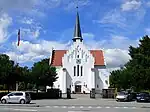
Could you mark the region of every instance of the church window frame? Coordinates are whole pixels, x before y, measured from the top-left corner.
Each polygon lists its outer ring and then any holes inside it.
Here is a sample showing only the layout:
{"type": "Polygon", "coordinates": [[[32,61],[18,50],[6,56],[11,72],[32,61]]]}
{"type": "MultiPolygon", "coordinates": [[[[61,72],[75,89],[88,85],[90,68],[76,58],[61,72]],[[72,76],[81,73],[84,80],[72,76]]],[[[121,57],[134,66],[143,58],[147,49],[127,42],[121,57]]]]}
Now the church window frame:
{"type": "Polygon", "coordinates": [[[81,76],[83,76],[83,66],[81,66],[81,76]]]}
{"type": "Polygon", "coordinates": [[[74,66],[74,76],[76,76],[76,66],[74,66]]]}
{"type": "Polygon", "coordinates": [[[77,75],[78,77],[80,72],[79,71],[79,65],[77,65],[77,75]]]}

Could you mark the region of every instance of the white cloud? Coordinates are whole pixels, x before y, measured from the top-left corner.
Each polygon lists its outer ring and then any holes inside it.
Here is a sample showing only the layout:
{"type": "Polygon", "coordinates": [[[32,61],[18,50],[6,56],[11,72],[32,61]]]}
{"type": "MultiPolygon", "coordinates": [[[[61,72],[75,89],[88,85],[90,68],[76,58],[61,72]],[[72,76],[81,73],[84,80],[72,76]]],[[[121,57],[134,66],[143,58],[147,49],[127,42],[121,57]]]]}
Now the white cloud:
{"type": "Polygon", "coordinates": [[[119,49],[128,50],[129,45],[137,46],[138,44],[138,40],[133,40],[127,37],[115,35],[110,35],[110,38],[106,40],[103,40],[97,41],[93,39],[94,40],[90,40],[86,42],[87,46],[91,49],[100,49],[98,48],[105,49],[119,49]]]}
{"type": "MultiPolygon", "coordinates": [[[[111,70],[115,69],[120,67],[120,65],[124,65],[130,58],[130,57],[128,54],[128,49],[129,45],[136,46],[137,46],[138,42],[139,41],[132,40],[126,37],[120,36],[112,36],[110,40],[109,41],[105,40],[96,41],[91,39],[86,41],[84,39],[84,42],[86,45],[88,49],[102,49],[104,52],[105,60],[108,68],[111,70]]],[[[28,41],[21,41],[20,46],[16,48],[17,43],[13,43],[14,48],[15,48],[14,52],[6,52],[11,58],[12,59],[20,63],[31,62],[38,60],[36,59],[41,59],[49,57],[51,52],[52,48],[59,50],[69,49],[70,43],[64,43],[55,41],[51,41],[41,40],[34,43],[32,43],[28,41]]],[[[87,34],[91,34],[92,36],[92,33],[85,33],[87,34]]]]}
{"type": "Polygon", "coordinates": [[[7,28],[10,26],[12,22],[12,18],[10,17],[5,13],[3,13],[0,18],[0,43],[2,43],[6,41],[9,37],[9,32],[8,34],[7,28]]]}
{"type": "Polygon", "coordinates": [[[33,29],[27,28],[21,28],[21,38],[26,39],[28,38],[33,39],[37,39],[40,35],[40,31],[42,28],[37,26],[37,28],[35,25],[33,29]]]}
{"type": "Polygon", "coordinates": [[[43,29],[41,23],[40,23],[34,19],[27,17],[22,18],[24,19],[19,20],[19,22],[26,25],[26,27],[25,25],[22,29],[21,27],[21,37],[24,38],[24,36],[26,40],[29,36],[30,39],[37,39],[40,35],[40,34],[43,29]]]}
{"type": "Polygon", "coordinates": [[[31,62],[32,62],[38,59],[48,58],[50,55],[52,48],[57,49],[67,49],[68,45],[68,43],[64,43],[66,44],[60,42],[50,41],[41,40],[41,41],[36,42],[38,43],[31,43],[28,41],[22,41],[21,40],[20,45],[19,47],[15,46],[18,44],[14,43],[13,44],[15,50],[14,52],[10,51],[11,52],[5,52],[5,54],[8,54],[12,60],[13,60],[20,63],[31,62]]]}
{"type": "Polygon", "coordinates": [[[92,2],[89,0],[78,0],[78,3],[77,2],[77,0],[73,1],[69,0],[62,0],[62,4],[63,3],[66,10],[68,10],[75,9],[77,5],[78,4],[78,5],[81,9],[83,6],[86,6],[90,4],[92,2]]]}
{"type": "Polygon", "coordinates": [[[142,4],[140,0],[126,0],[124,4],[121,5],[122,11],[128,11],[135,10],[139,9],[142,4]]]}
{"type": "Polygon", "coordinates": [[[145,31],[146,35],[150,35],[150,28],[146,28],[145,31]]]}
{"type": "Polygon", "coordinates": [[[20,21],[21,23],[30,25],[34,23],[34,20],[30,18],[25,17],[21,20],[20,21]]]}
{"type": "Polygon", "coordinates": [[[150,7],[150,1],[145,4],[149,7],[150,7]]]}
{"type": "Polygon", "coordinates": [[[104,16],[100,21],[98,20],[99,21],[94,21],[96,22],[104,24],[112,24],[118,27],[123,28],[127,27],[126,23],[126,19],[122,14],[121,12],[116,9],[114,10],[113,10],[109,12],[105,13],[107,14],[105,15],[104,16]]]}
{"type": "MultiPolygon", "coordinates": [[[[3,11],[8,12],[13,10],[22,11],[20,12],[25,12],[32,15],[34,14],[35,15],[43,16],[44,14],[43,9],[46,10],[50,8],[63,7],[65,9],[74,9],[76,6],[77,5],[76,0],[75,1],[69,0],[0,0],[0,7],[3,11]]],[[[79,6],[82,7],[88,4],[89,4],[90,0],[79,0],[78,3],[79,6]]]]}
{"type": "Polygon", "coordinates": [[[121,66],[119,65],[124,65],[130,58],[130,56],[128,54],[128,50],[118,49],[104,49],[104,54],[106,63],[108,68],[116,68],[121,66]]]}
{"type": "Polygon", "coordinates": [[[23,11],[27,11],[33,8],[34,6],[39,5],[40,2],[41,4],[41,0],[12,0],[14,1],[10,0],[0,0],[0,5],[1,9],[5,11],[16,10],[16,9],[19,10],[23,11]]]}
{"type": "Polygon", "coordinates": [[[9,51],[11,52],[6,52],[7,55],[10,56],[10,59],[15,61],[15,62],[20,63],[31,62],[35,60],[33,59],[39,59],[46,58],[46,56],[44,55],[37,55],[36,53],[30,52],[21,54],[19,53],[13,52],[9,51]]]}
{"type": "Polygon", "coordinates": [[[34,15],[35,16],[41,17],[45,16],[45,13],[41,10],[42,8],[46,9],[48,7],[45,7],[45,6],[47,2],[46,1],[48,0],[0,0],[0,9],[4,12],[8,13],[8,14],[13,12],[11,11],[18,11],[16,12],[18,15],[23,13],[28,14],[32,16],[34,15]]]}
{"type": "Polygon", "coordinates": [[[86,39],[92,39],[96,36],[92,33],[82,33],[83,38],[86,39]]]}
{"type": "MultiPolygon", "coordinates": [[[[130,44],[132,45],[136,45],[136,41],[122,36],[111,35],[111,37],[109,40],[105,40],[95,41],[94,39],[95,35],[91,33],[83,33],[83,38],[87,41],[84,41],[90,49],[104,49],[105,56],[107,64],[109,68],[116,68],[123,64],[125,64],[129,59],[128,50],[127,50],[130,44]]],[[[37,43],[32,43],[28,41],[24,41],[22,40],[20,45],[17,49],[16,47],[16,43],[12,43],[15,49],[14,51],[6,52],[11,58],[12,59],[20,63],[30,62],[33,61],[47,57],[49,57],[52,47],[56,49],[67,49],[68,47],[68,43],[64,43],[53,41],[49,41],[43,40],[35,42],[37,43]]],[[[24,0],[20,1],[18,0],[14,0],[13,2],[9,0],[4,0],[0,1],[0,7],[2,7],[4,11],[12,10],[10,9],[24,11],[29,13],[32,14],[37,14],[37,13],[43,17],[43,13],[39,11],[41,9],[34,8],[39,5],[43,7],[53,8],[56,7],[60,7],[60,5],[66,6],[65,9],[70,10],[70,9],[74,9],[76,5],[76,3],[71,1],[72,0],[48,0],[50,1],[44,0],[24,0]]],[[[126,22],[126,18],[121,14],[123,13],[115,9],[107,13],[102,19],[97,21],[98,23],[107,24],[111,24],[119,26],[117,27],[125,28],[127,27],[126,22]]],[[[27,27],[21,28],[21,36],[23,39],[27,39],[28,37],[33,39],[37,39],[40,35],[40,32],[42,28],[35,24],[36,22],[31,18],[24,17],[21,21],[24,24],[31,25],[31,27],[27,27]]],[[[0,26],[0,40],[1,42],[1,37],[7,37],[7,28],[10,23],[11,23],[7,22],[7,26],[3,25],[6,29],[1,30],[1,24],[0,26]],[[1,33],[1,31],[5,31],[5,33],[1,33]]],[[[79,0],[79,5],[85,6],[89,4],[91,0],[79,0]]]]}
{"type": "Polygon", "coordinates": [[[124,4],[121,5],[122,9],[118,8],[112,9],[112,10],[105,13],[103,17],[97,20],[93,20],[94,23],[99,23],[101,27],[102,27],[107,31],[112,34],[112,33],[116,35],[116,34],[121,33],[119,34],[123,33],[128,32],[126,33],[131,33],[139,27],[139,26],[143,21],[146,14],[146,8],[142,6],[142,2],[143,4],[144,2],[132,0],[128,1],[130,0],[124,0],[124,4]],[[129,7],[126,7],[129,5],[130,6],[130,4],[136,4],[136,2],[140,4],[141,4],[137,9],[137,6],[129,7]],[[119,30],[121,30],[121,32],[118,31],[119,30]],[[133,11],[128,11],[131,10],[133,11]],[[117,28],[117,31],[116,30],[117,28]],[[123,30],[125,31],[122,31],[123,30]]]}
{"type": "Polygon", "coordinates": [[[102,49],[104,52],[105,59],[106,61],[107,67],[111,68],[115,69],[113,68],[117,68],[121,65],[124,65],[130,58],[130,56],[128,54],[128,49],[131,44],[132,46],[137,47],[138,45],[138,39],[136,40],[132,40],[126,37],[122,36],[119,36],[113,35],[109,38],[111,39],[105,40],[99,40],[101,41],[92,40],[86,41],[86,45],[88,46],[88,49],[102,49]]]}

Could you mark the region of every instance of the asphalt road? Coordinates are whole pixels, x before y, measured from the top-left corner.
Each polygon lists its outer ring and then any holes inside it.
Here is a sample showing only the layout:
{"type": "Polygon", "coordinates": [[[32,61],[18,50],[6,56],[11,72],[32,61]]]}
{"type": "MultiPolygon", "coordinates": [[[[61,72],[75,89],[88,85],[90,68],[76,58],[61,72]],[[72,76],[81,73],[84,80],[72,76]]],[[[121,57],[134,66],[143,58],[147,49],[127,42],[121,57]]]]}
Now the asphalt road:
{"type": "Polygon", "coordinates": [[[0,112],[150,112],[150,103],[146,103],[128,102],[117,102],[113,99],[99,99],[101,98],[93,99],[88,98],[90,97],[84,96],[76,96],[78,97],[74,97],[74,99],[70,99],[46,100],[34,100],[33,99],[32,104],[23,104],[25,105],[17,104],[9,104],[3,105],[5,104],[0,104],[0,112]]]}
{"type": "Polygon", "coordinates": [[[92,106],[78,106],[80,107],[74,106],[62,106],[58,107],[60,106],[50,107],[51,106],[47,107],[21,107],[17,106],[19,107],[0,107],[0,112],[149,112],[150,110],[150,109],[146,108],[142,108],[132,107],[129,108],[129,107],[124,108],[126,107],[110,107],[94,106],[96,107],[92,106]]]}

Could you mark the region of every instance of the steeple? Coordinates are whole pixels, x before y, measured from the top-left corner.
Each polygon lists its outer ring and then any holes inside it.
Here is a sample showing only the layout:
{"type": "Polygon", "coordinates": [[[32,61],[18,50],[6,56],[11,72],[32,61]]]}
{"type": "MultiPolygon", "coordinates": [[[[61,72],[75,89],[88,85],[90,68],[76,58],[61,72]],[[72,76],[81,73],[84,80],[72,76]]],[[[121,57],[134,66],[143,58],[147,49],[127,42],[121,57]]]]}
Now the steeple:
{"type": "MultiPolygon", "coordinates": [[[[74,43],[75,42],[77,41],[75,40],[80,40],[81,43],[83,39],[82,40],[82,35],[80,25],[79,14],[77,9],[76,20],[74,31],[74,38],[72,39],[74,43]]],[[[77,8],[78,10],[78,7],[77,8]]]]}

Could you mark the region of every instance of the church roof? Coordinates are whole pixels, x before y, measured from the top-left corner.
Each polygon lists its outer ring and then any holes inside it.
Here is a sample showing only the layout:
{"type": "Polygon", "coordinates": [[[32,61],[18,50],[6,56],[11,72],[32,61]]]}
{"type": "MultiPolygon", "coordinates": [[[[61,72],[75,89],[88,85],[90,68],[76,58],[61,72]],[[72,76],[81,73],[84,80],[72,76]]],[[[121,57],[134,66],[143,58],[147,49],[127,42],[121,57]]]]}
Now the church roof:
{"type": "MultiPolygon", "coordinates": [[[[51,60],[51,66],[62,66],[62,58],[67,51],[68,50],[53,50],[51,60]]],[[[94,65],[105,66],[104,61],[103,51],[101,50],[90,50],[91,53],[95,59],[95,61],[94,65]]]]}
{"type": "Polygon", "coordinates": [[[74,37],[78,37],[82,38],[81,30],[80,25],[79,15],[77,11],[76,22],[74,32],[74,37]]]}

